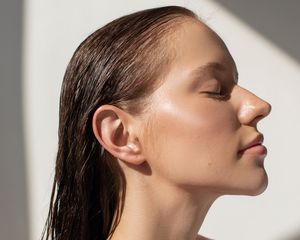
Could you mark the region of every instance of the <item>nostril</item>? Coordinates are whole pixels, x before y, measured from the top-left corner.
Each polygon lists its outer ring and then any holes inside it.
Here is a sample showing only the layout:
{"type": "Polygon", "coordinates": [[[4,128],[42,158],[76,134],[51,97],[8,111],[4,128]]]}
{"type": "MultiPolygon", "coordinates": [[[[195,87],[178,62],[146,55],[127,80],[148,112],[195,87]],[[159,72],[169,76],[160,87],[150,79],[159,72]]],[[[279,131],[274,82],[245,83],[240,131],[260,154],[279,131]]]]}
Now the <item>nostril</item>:
{"type": "Polygon", "coordinates": [[[271,111],[272,107],[271,106],[268,102],[261,100],[259,101],[246,101],[242,106],[239,111],[239,119],[242,124],[249,125],[255,125],[261,120],[267,116],[268,116],[271,111]]]}
{"type": "Polygon", "coordinates": [[[267,115],[260,115],[256,117],[255,117],[252,122],[252,124],[256,124],[267,115]]]}

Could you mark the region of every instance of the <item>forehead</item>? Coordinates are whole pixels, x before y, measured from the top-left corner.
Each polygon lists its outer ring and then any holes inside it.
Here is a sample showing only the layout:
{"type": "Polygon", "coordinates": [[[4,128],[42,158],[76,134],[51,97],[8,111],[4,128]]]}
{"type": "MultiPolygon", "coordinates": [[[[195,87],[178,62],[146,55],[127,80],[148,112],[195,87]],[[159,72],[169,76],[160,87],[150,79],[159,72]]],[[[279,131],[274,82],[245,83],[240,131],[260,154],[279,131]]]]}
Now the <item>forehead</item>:
{"type": "Polygon", "coordinates": [[[175,50],[179,60],[183,58],[191,60],[195,58],[200,62],[206,63],[206,61],[213,62],[217,60],[224,61],[233,61],[233,60],[225,44],[219,36],[212,30],[209,27],[197,20],[191,20],[183,21],[183,23],[175,33],[173,40],[174,40],[174,44],[175,50]]]}
{"type": "Polygon", "coordinates": [[[199,69],[202,66],[222,66],[226,70],[232,72],[236,75],[236,68],[235,63],[226,46],[219,36],[208,27],[204,24],[197,20],[192,19],[184,22],[182,24],[174,34],[172,38],[172,42],[173,50],[175,53],[175,57],[170,70],[171,75],[180,77],[182,75],[186,75],[195,69],[199,69]],[[217,63],[213,65],[209,63],[217,63]]]}

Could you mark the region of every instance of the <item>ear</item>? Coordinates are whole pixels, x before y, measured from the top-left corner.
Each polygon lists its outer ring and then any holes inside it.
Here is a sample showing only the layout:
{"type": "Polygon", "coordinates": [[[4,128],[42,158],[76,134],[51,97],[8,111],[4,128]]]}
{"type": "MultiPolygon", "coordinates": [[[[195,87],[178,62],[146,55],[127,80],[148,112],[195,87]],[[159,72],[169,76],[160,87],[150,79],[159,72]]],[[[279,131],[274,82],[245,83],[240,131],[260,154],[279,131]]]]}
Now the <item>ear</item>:
{"type": "Polygon", "coordinates": [[[142,150],[135,131],[138,129],[137,123],[132,116],[119,108],[112,105],[101,105],[95,112],[93,116],[92,125],[94,134],[100,144],[109,152],[114,156],[127,163],[130,163],[136,165],[143,163],[145,160],[141,150],[142,150]]]}

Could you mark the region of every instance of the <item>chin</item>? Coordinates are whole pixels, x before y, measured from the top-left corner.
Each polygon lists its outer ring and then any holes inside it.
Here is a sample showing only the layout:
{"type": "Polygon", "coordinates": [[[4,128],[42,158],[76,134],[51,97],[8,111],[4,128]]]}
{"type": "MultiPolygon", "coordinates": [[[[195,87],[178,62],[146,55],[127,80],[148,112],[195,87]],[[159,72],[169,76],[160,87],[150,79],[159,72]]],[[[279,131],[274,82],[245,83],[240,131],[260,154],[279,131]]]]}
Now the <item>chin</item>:
{"type": "Polygon", "coordinates": [[[221,195],[241,195],[256,196],[261,194],[267,189],[268,183],[268,177],[265,171],[259,175],[253,176],[252,174],[250,179],[240,179],[239,184],[239,185],[232,186],[232,187],[226,190],[220,191],[221,195]]]}
{"type": "Polygon", "coordinates": [[[245,191],[244,195],[255,196],[257,196],[261,194],[267,189],[268,183],[268,177],[266,173],[265,173],[261,176],[256,178],[254,182],[252,181],[245,190],[245,191]]]}

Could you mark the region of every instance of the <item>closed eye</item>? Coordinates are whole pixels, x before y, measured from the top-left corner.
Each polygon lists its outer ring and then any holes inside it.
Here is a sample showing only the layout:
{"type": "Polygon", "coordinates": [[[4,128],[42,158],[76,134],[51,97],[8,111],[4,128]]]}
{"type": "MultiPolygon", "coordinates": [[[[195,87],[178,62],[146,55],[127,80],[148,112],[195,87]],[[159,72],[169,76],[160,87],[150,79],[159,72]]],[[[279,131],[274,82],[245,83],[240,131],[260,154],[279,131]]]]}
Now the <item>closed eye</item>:
{"type": "Polygon", "coordinates": [[[208,97],[211,97],[215,99],[221,100],[225,100],[229,99],[230,95],[226,92],[217,92],[209,91],[203,91],[205,92],[201,92],[210,96],[208,97]]]}

